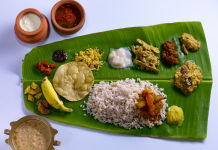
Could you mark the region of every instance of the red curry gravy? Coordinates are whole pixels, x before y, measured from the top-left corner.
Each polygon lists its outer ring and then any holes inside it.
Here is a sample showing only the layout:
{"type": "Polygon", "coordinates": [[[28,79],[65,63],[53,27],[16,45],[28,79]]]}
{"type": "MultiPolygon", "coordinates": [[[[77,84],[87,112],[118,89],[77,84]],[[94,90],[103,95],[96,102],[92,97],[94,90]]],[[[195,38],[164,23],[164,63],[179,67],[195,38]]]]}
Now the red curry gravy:
{"type": "Polygon", "coordinates": [[[64,28],[71,28],[79,24],[79,23],[81,19],[81,14],[79,10],[76,6],[68,4],[67,4],[65,5],[64,5],[58,8],[55,15],[55,19],[58,25],[64,28]]]}

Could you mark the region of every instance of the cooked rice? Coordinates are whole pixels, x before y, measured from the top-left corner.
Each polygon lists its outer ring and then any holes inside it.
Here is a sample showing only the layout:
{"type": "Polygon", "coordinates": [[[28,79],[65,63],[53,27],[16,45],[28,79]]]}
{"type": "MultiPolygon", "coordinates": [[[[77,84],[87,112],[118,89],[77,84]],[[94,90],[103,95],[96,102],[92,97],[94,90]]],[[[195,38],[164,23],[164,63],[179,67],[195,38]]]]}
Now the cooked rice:
{"type": "Polygon", "coordinates": [[[166,99],[162,100],[164,104],[163,108],[161,110],[161,119],[157,121],[152,122],[148,119],[141,118],[139,114],[140,110],[134,105],[139,97],[138,93],[142,93],[144,89],[150,87],[151,91],[155,92],[156,96],[160,94],[164,97],[168,97],[161,91],[165,90],[163,88],[159,88],[148,81],[140,81],[140,79],[136,79],[139,83],[135,83],[135,79],[128,79],[128,77],[125,81],[121,80],[122,81],[112,82],[111,83],[102,81],[98,84],[95,84],[90,93],[89,92],[89,97],[87,103],[87,113],[91,114],[96,119],[103,123],[112,123],[118,125],[127,129],[136,128],[142,129],[143,127],[147,126],[151,128],[155,125],[161,125],[163,120],[166,119],[166,114],[165,110],[167,106],[166,99]]]}

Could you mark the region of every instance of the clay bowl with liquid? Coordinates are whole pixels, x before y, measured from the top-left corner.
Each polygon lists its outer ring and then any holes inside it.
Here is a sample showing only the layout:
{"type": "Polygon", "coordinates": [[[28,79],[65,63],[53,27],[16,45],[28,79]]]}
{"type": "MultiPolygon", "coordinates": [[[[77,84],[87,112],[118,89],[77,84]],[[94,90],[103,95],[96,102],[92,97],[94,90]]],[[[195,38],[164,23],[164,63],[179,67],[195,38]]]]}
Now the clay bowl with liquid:
{"type": "Polygon", "coordinates": [[[58,2],[57,2],[53,7],[51,11],[51,21],[54,28],[57,32],[63,34],[68,35],[73,34],[79,31],[83,26],[85,22],[85,11],[82,5],[76,1],[72,0],[62,0],[58,2]],[[76,19],[80,19],[75,21],[76,25],[74,26],[68,26],[70,27],[62,26],[60,23],[60,21],[57,21],[56,18],[58,14],[56,13],[59,13],[59,9],[62,7],[66,8],[64,7],[67,6],[72,6],[73,14],[76,13],[75,16],[76,19]],[[73,11],[76,10],[76,12],[73,11]]]}
{"type": "Polygon", "coordinates": [[[37,10],[32,8],[28,8],[20,12],[17,17],[16,20],[14,28],[16,36],[22,41],[26,43],[30,43],[31,44],[36,43],[41,41],[48,35],[49,31],[49,24],[47,19],[42,13],[37,10]],[[30,32],[23,30],[20,24],[20,21],[22,17],[28,13],[32,13],[36,15],[40,18],[41,23],[39,27],[34,31],[30,32]]]}

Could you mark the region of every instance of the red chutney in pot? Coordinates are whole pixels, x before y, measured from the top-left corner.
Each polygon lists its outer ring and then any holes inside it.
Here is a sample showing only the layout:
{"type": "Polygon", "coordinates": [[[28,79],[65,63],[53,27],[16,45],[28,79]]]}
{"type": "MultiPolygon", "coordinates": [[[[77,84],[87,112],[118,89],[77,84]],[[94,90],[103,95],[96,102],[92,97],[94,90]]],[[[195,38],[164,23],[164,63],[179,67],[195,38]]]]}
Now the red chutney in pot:
{"type": "Polygon", "coordinates": [[[81,14],[78,8],[73,5],[67,4],[65,5],[63,5],[57,9],[55,16],[55,19],[58,25],[64,28],[70,28],[74,27],[79,24],[79,23],[81,19],[81,14]]]}

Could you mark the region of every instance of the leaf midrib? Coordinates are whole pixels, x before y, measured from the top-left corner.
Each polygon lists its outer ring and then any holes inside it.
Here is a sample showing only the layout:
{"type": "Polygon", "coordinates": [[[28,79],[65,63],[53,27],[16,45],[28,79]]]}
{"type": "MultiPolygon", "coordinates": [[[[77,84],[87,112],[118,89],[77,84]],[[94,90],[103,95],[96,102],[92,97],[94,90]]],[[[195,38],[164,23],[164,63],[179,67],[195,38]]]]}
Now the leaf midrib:
{"type": "MultiPolygon", "coordinates": [[[[156,81],[173,81],[174,83],[174,78],[166,79],[159,79],[145,78],[140,78],[140,80],[144,81],[142,80],[156,81]]],[[[101,79],[98,79],[98,78],[93,81],[113,81],[124,80],[121,78],[110,78],[112,79],[108,78],[103,79],[105,80],[101,79]]],[[[23,79],[22,82],[26,82],[24,81],[31,82],[39,82],[43,80],[27,80],[23,79]]],[[[202,82],[211,82],[214,80],[212,79],[203,79],[202,82]]]]}

